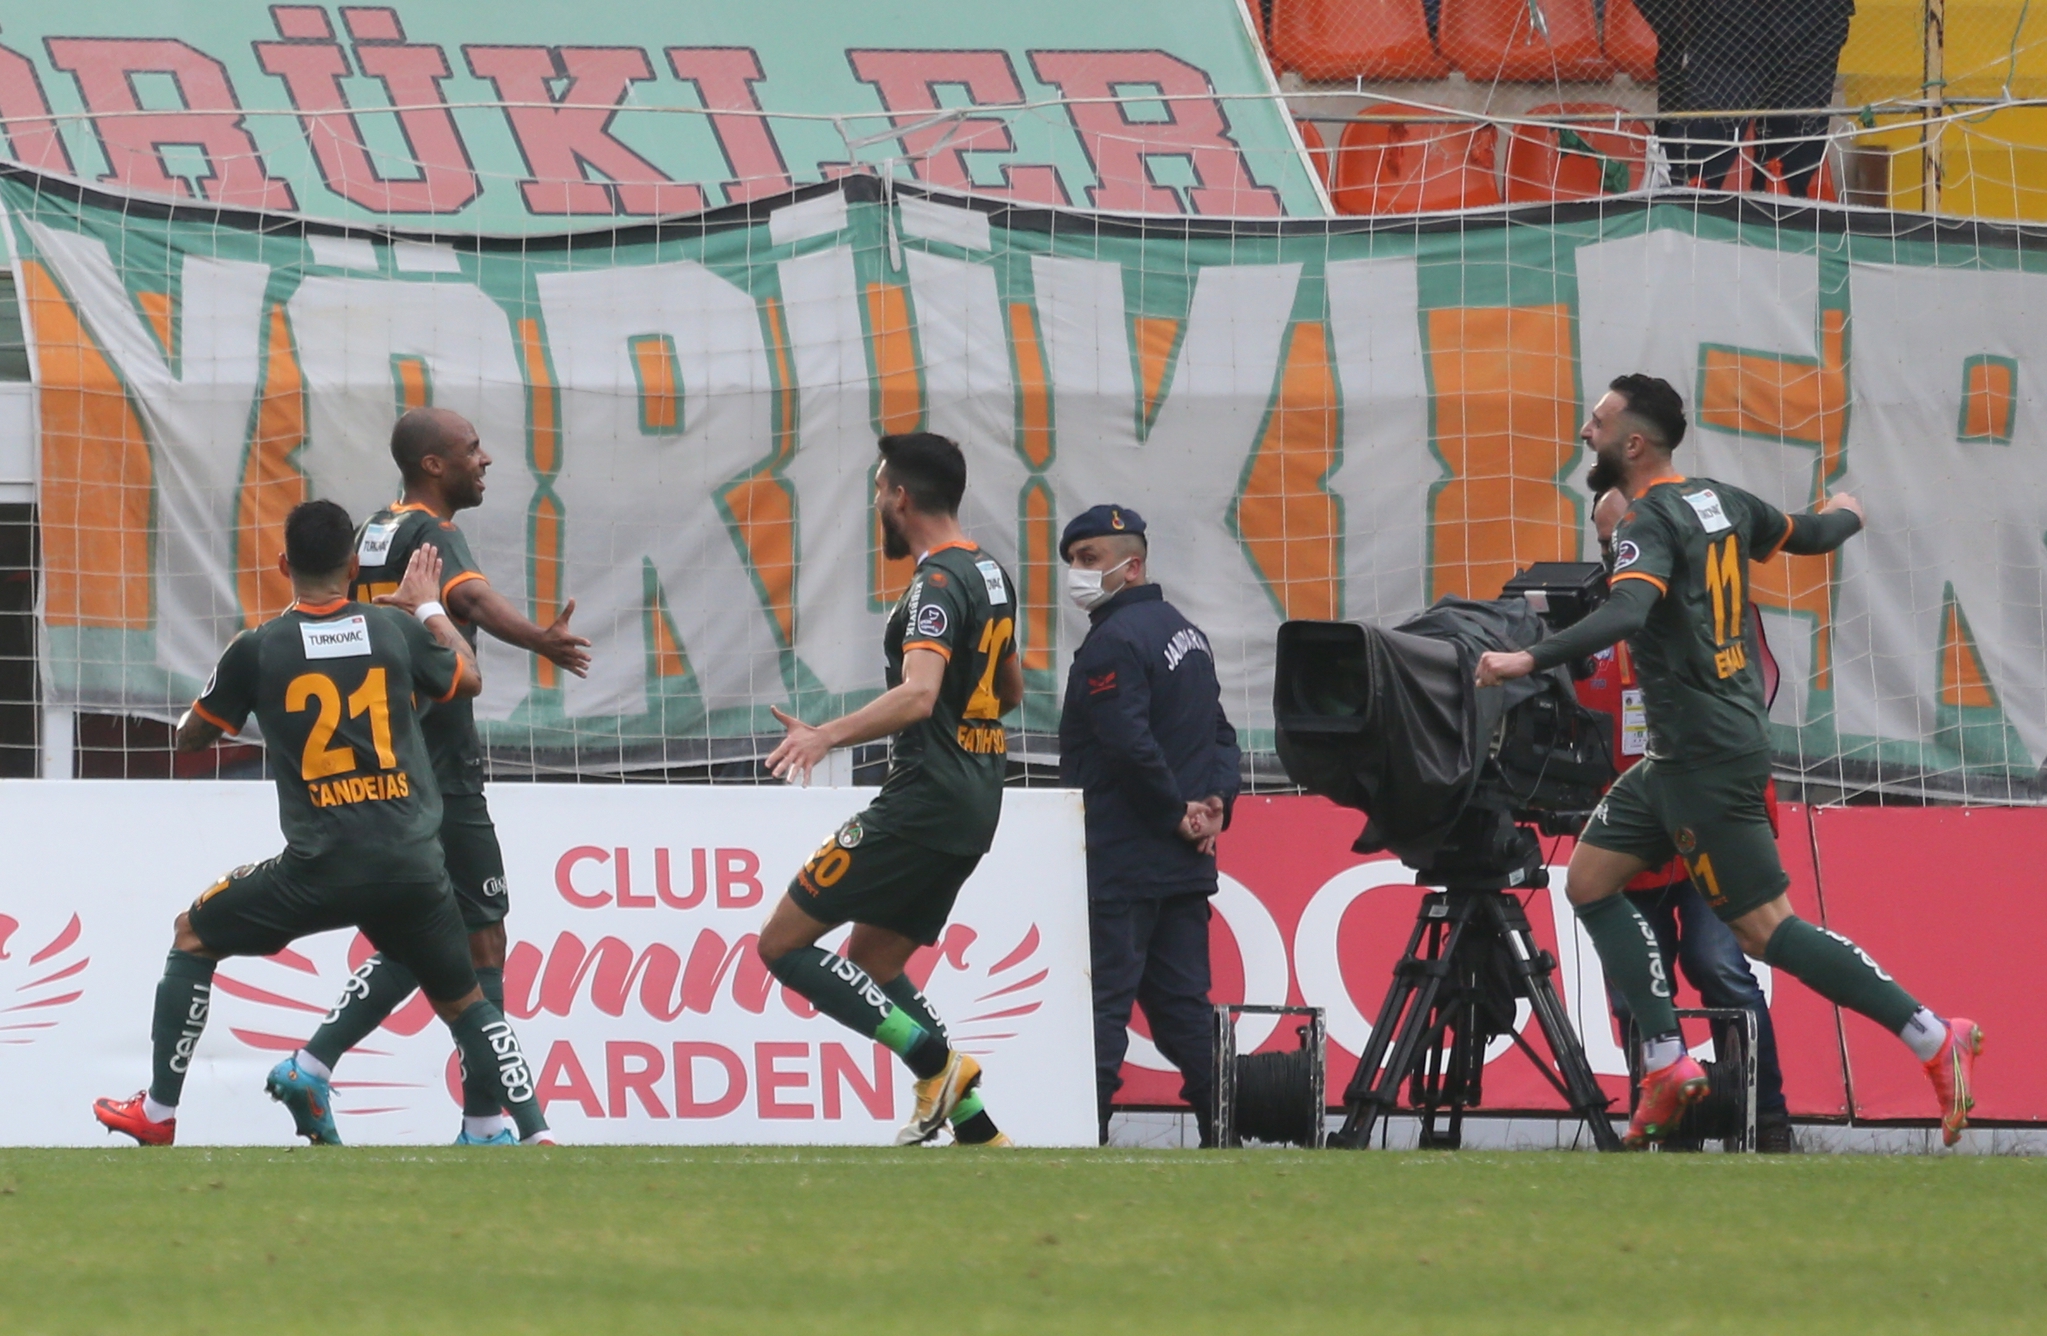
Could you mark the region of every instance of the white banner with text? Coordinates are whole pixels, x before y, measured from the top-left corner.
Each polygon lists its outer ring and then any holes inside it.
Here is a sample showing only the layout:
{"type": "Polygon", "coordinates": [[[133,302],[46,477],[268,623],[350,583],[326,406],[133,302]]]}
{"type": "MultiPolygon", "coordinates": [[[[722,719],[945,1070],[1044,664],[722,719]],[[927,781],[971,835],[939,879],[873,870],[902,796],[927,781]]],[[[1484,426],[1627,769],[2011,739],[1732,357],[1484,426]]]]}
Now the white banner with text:
{"type": "MultiPolygon", "coordinates": [[[[496,785],[489,795],[506,858],[511,905],[506,1007],[535,1069],[550,1120],[566,1143],[885,1144],[911,1110],[911,1078],[893,1054],[829,1021],[771,979],[754,950],[755,934],[793,872],[873,791],[869,789],[496,785]]],[[[281,848],[269,783],[0,782],[0,837],[13,856],[0,911],[0,1145],[97,1145],[106,1137],[89,1112],[94,1096],[130,1094],[148,1081],[150,1008],[176,914],[220,874],[281,848]]],[[[961,1049],[982,1060],[990,1112],[1023,1145],[1093,1145],[1095,1132],[1084,855],[1079,794],[1038,789],[1008,793],[996,845],[964,888],[943,938],[910,965],[961,1049]]],[[[310,1034],[371,946],[357,932],[308,937],[275,957],[224,961],[215,979],[212,1015],[179,1107],[180,1144],[281,1144],[293,1140],[289,1115],[262,1093],[266,1070],[310,1034]]],[[[417,994],[336,1069],[336,1111],[348,1144],[452,1142],[460,1120],[451,1042],[417,994]]]]}

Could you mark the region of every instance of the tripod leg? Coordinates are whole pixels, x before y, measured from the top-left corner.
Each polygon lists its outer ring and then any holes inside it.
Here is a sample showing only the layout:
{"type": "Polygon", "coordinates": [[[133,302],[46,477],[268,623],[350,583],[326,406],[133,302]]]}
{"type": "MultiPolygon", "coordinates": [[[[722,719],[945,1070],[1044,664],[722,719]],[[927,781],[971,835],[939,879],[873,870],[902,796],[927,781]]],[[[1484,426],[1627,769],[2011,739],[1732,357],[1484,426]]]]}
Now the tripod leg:
{"type": "Polygon", "coordinates": [[[1530,926],[1520,903],[1503,894],[1488,899],[1492,919],[1509,946],[1518,993],[1528,998],[1560,1072],[1571,1109],[1586,1121],[1595,1146],[1602,1151],[1618,1151],[1622,1145],[1607,1116],[1610,1102],[1598,1086],[1576,1032],[1571,1028],[1553,983],[1549,957],[1535,944],[1530,926]]]}
{"type": "Polygon", "coordinates": [[[1401,1083],[1417,1071],[1416,1060],[1426,1037],[1441,1030],[1437,1011],[1456,946],[1468,924],[1468,911],[1451,912],[1442,897],[1425,896],[1407,954],[1395,968],[1395,981],[1346,1095],[1346,1120],[1332,1142],[1351,1148],[1367,1148],[1373,1124],[1397,1107],[1401,1083]],[[1379,1056],[1390,1052],[1383,1066],[1378,1065],[1379,1056]]]}
{"type": "Polygon", "coordinates": [[[1424,941],[1432,926],[1424,915],[1418,919],[1402,960],[1396,964],[1392,981],[1356,1069],[1346,1089],[1344,1099],[1347,1117],[1329,1144],[1354,1149],[1368,1148],[1374,1122],[1392,1105],[1382,1106],[1373,1092],[1394,1036],[1399,1032],[1399,1020],[1410,1004],[1418,983],[1413,965],[1420,960],[1424,941]]]}

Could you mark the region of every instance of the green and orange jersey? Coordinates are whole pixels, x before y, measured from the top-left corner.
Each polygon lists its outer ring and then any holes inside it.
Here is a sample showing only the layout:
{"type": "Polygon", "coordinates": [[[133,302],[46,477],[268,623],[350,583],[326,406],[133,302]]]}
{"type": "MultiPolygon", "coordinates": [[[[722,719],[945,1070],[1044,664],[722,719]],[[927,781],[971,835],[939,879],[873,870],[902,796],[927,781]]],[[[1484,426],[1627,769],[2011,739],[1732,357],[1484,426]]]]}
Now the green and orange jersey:
{"type": "Polygon", "coordinates": [[[1681,765],[1700,765],[1768,750],[1770,743],[1763,676],[1750,598],[1749,563],[1774,556],[1792,532],[1787,514],[1740,489],[1711,479],[1669,476],[1643,486],[1614,532],[1613,585],[1646,580],[1659,594],[1643,628],[1627,641],[1643,691],[1649,757],[1681,765]]]}
{"type": "Polygon", "coordinates": [[[288,869],[307,881],[336,885],[439,879],[443,861],[438,836],[443,808],[415,705],[451,703],[460,678],[460,658],[414,618],[393,608],[337,600],[319,605],[300,604],[229,643],[192,711],[231,734],[239,732],[252,712],[258,720],[275,780],[288,869]]]}
{"type": "Polygon", "coordinates": [[[1008,748],[995,679],[1002,662],[1014,656],[1017,607],[1013,581],[999,563],[971,543],[962,541],[935,548],[921,558],[909,586],[891,613],[884,635],[887,686],[901,684],[905,654],[918,649],[941,654],[946,663],[938,699],[929,717],[901,731],[894,737],[891,764],[881,792],[861,819],[863,825],[944,852],[975,856],[989,849],[999,819],[1008,748]]]}
{"type": "MultiPolygon", "coordinates": [[[[362,604],[396,590],[415,551],[425,543],[434,544],[443,563],[439,598],[445,603],[449,594],[462,583],[484,579],[462,533],[452,520],[442,520],[424,505],[400,502],[377,512],[362,525],[356,538],[359,565],[352,596],[362,604]]],[[[421,721],[437,784],[443,794],[482,794],[485,781],[481,743],[475,725],[472,700],[463,698],[428,708],[421,721]]],[[[473,651],[477,640],[476,628],[449,613],[473,651]]]]}

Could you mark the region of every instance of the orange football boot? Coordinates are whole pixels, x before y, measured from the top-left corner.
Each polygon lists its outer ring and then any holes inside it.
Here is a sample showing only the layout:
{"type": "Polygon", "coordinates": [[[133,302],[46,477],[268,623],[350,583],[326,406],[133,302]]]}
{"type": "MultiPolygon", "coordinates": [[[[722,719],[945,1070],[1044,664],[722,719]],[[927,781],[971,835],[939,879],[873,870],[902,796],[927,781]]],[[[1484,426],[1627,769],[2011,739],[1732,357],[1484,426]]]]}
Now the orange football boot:
{"type": "Polygon", "coordinates": [[[1639,1101],[1622,1143],[1629,1149],[1642,1149],[1667,1137],[1674,1130],[1686,1107],[1704,1098],[1709,1093],[1709,1079],[1704,1069],[1687,1054],[1667,1066],[1642,1077],[1639,1101]]]}
{"type": "Polygon", "coordinates": [[[103,1097],[94,1102],[93,1111],[96,1119],[111,1131],[129,1135],[139,1144],[147,1146],[168,1146],[174,1142],[176,1121],[175,1117],[160,1122],[149,1119],[144,1110],[144,1091],[124,1100],[103,1097]]]}
{"type": "Polygon", "coordinates": [[[1947,1021],[1948,1034],[1937,1054],[1923,1065],[1943,1109],[1941,1122],[1944,1145],[1951,1147],[1957,1144],[1975,1102],[1973,1091],[1973,1068],[1975,1059],[1982,1052],[1984,1040],[1980,1027],[1964,1017],[1947,1021]]]}

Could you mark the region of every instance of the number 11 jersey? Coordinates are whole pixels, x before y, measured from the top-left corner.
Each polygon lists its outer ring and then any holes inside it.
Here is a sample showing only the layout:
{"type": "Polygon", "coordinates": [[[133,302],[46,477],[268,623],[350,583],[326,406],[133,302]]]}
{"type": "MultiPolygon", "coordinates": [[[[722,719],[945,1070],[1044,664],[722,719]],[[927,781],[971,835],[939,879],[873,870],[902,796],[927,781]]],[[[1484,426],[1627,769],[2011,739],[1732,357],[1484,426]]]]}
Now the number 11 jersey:
{"type": "Polygon", "coordinates": [[[300,604],[229,643],[193,710],[232,735],[254,714],[259,722],[278,794],[280,824],[288,845],[283,866],[301,880],[326,885],[436,881],[444,874],[438,835],[443,805],[417,717],[419,704],[452,700],[460,675],[459,658],[414,618],[392,608],[337,600],[319,605],[300,604]]]}
{"type": "Polygon", "coordinates": [[[1673,476],[1653,480],[1635,499],[1614,532],[1614,584],[1634,578],[1650,582],[1660,593],[1643,629],[1628,641],[1644,694],[1649,758],[1690,768],[1769,750],[1767,705],[1749,591],[1749,563],[1773,557],[1790,534],[1791,522],[1785,513],[1742,490],[1714,480],[1673,476]]]}

